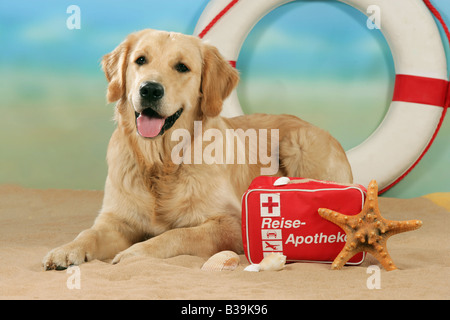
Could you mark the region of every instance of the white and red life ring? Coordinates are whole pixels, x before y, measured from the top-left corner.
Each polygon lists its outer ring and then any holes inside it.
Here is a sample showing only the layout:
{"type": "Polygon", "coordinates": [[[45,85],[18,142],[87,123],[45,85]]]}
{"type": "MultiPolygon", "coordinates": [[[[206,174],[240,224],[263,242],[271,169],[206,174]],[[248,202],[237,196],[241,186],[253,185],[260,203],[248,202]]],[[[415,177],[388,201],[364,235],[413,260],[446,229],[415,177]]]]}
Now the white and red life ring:
{"type": "MultiPolygon", "coordinates": [[[[449,86],[446,59],[443,43],[436,24],[430,11],[435,15],[442,24],[448,36],[448,30],[438,12],[428,0],[337,0],[353,7],[366,14],[368,6],[376,5],[380,8],[382,22],[381,29],[390,47],[394,61],[396,76],[393,98],[385,118],[372,135],[359,145],[346,152],[352,168],[355,182],[367,186],[372,179],[377,179],[381,193],[389,189],[409,173],[429,149],[442,123],[448,106],[447,91],[449,86]]],[[[197,23],[194,34],[216,46],[225,58],[235,66],[242,44],[255,24],[268,13],[278,7],[293,0],[211,0],[203,12],[197,23]]],[[[243,114],[236,91],[225,101],[223,116],[235,116],[243,114]]]]}

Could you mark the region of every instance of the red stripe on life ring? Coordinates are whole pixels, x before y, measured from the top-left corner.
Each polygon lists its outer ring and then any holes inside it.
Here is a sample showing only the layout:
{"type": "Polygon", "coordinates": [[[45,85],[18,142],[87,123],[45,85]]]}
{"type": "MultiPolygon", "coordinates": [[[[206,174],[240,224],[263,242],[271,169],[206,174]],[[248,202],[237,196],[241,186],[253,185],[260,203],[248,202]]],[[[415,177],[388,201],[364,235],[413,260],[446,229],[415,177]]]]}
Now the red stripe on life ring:
{"type": "Polygon", "coordinates": [[[393,97],[392,101],[400,101],[444,107],[446,100],[448,84],[448,81],[440,79],[430,78],[417,76],[398,74],[396,76],[393,97]]]}
{"type": "Polygon", "coordinates": [[[218,15],[214,17],[211,21],[202,31],[198,36],[199,38],[203,38],[209,31],[217,22],[219,20],[236,4],[239,0],[233,0],[221,11],[220,11],[218,15]]]}
{"type": "Polygon", "coordinates": [[[232,67],[236,68],[236,61],[230,60],[232,61],[228,61],[228,62],[232,67]]]}
{"type": "MultiPolygon", "coordinates": [[[[441,117],[434,133],[428,144],[420,156],[406,172],[404,173],[393,182],[389,185],[387,186],[383,189],[379,191],[379,195],[387,191],[397,184],[411,172],[422,159],[426,153],[427,153],[434,141],[441,127],[447,111],[450,106],[450,94],[446,96],[446,100],[443,107],[443,111],[441,115],[441,117]]],[[[450,84],[448,87],[448,93],[450,93],[450,84]]]]}
{"type": "MultiPolygon", "coordinates": [[[[433,143],[441,127],[447,111],[450,106],[450,82],[443,80],[447,84],[445,89],[441,87],[440,91],[444,90],[448,93],[444,96],[444,104],[442,105],[443,109],[439,122],[434,133],[425,149],[420,156],[409,169],[389,185],[379,192],[379,195],[389,190],[399,182],[414,169],[417,164],[421,161],[424,156],[428,151],[433,143]]],[[[444,29],[447,39],[447,40],[450,45],[450,32],[442,17],[437,9],[431,4],[430,0],[422,0],[428,8],[440,23],[444,29]]],[[[441,104],[441,100],[439,101],[437,103],[441,104]]],[[[440,86],[442,86],[442,82],[441,82],[440,86]]],[[[403,89],[399,89],[400,91],[403,89]]],[[[395,88],[394,93],[395,95],[395,88]]]]}

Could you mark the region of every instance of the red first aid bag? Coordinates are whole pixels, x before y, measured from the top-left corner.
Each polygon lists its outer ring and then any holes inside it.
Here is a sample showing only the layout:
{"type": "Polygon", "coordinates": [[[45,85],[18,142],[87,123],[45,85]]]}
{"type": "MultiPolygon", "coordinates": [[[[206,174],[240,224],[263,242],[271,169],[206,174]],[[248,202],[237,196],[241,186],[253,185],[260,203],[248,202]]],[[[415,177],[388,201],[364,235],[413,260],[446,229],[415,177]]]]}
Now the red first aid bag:
{"type": "MultiPolygon", "coordinates": [[[[345,245],[346,239],[346,233],[338,226],[322,218],[318,213],[318,208],[327,208],[348,215],[357,215],[363,207],[367,190],[363,186],[355,185],[346,185],[310,179],[260,176],[254,179],[242,199],[242,222],[243,244],[246,257],[250,263],[258,264],[266,255],[275,252],[279,252],[286,256],[288,262],[300,261],[332,263],[345,245]]],[[[347,264],[355,265],[363,262],[365,254],[361,252],[353,257],[347,264]]]]}

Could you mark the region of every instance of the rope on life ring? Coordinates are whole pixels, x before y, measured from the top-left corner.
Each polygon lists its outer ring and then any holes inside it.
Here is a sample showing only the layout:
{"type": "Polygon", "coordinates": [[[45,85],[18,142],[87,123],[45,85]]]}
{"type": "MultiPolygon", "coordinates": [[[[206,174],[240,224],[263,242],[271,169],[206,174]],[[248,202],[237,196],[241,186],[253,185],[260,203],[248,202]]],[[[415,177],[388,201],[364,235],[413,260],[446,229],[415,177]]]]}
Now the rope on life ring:
{"type": "MultiPolygon", "coordinates": [[[[361,144],[346,152],[352,168],[355,182],[367,186],[372,179],[377,179],[381,194],[391,188],[406,176],[419,162],[430,148],[441,126],[450,102],[450,94],[446,58],[442,40],[433,16],[440,22],[450,43],[450,33],[440,14],[429,0],[337,0],[353,7],[366,14],[368,6],[377,5],[383,14],[383,22],[381,28],[392,52],[396,72],[393,98],[385,118],[376,130],[361,144]]],[[[280,6],[293,0],[211,0],[199,19],[194,33],[218,48],[221,53],[234,67],[242,45],[254,25],[269,12],[280,6]]],[[[243,114],[236,91],[224,102],[223,116],[235,116],[243,114]]]]}

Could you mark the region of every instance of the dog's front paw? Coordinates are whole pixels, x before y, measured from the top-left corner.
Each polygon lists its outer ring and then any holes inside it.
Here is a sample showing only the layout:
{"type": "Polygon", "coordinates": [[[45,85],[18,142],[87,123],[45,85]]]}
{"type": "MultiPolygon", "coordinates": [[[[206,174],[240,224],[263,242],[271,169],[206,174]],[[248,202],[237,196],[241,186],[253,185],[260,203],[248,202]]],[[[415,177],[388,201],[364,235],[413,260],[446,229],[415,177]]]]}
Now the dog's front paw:
{"type": "Polygon", "coordinates": [[[72,265],[79,265],[90,260],[90,256],[91,256],[83,246],[77,245],[74,243],[69,243],[69,244],[56,248],[50,251],[43,259],[42,263],[44,270],[63,270],[67,268],[72,265]]]}
{"type": "Polygon", "coordinates": [[[116,264],[122,261],[131,257],[138,256],[142,256],[147,255],[146,251],[144,247],[145,247],[142,243],[138,243],[133,245],[127,249],[123,251],[118,253],[114,258],[112,262],[112,264],[116,264]]]}

